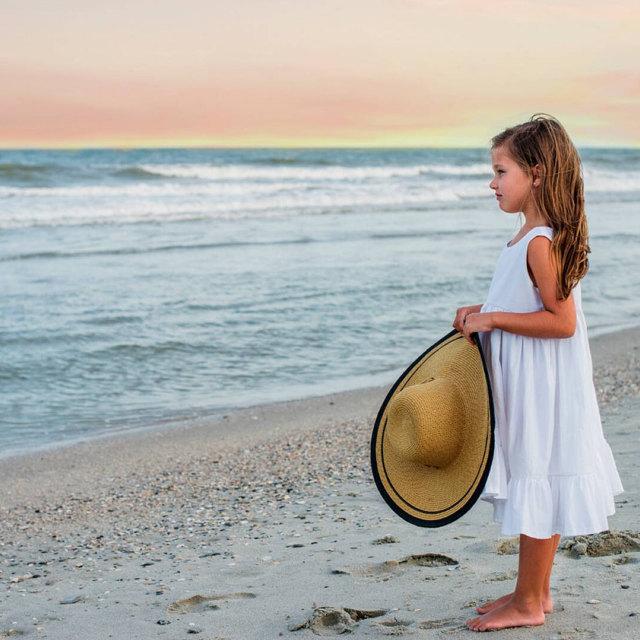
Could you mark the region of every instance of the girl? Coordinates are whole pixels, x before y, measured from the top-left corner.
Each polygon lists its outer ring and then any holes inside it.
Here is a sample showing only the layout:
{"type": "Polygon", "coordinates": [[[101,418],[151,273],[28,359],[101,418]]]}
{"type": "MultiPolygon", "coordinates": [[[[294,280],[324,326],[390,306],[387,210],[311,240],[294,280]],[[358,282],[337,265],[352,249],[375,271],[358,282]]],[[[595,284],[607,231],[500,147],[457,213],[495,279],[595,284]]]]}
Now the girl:
{"type": "Polygon", "coordinates": [[[513,239],[502,247],[485,304],[458,308],[453,326],[472,343],[471,334],[477,331],[491,378],[495,415],[495,448],[490,472],[480,498],[493,504],[493,521],[502,524],[502,535],[520,535],[518,578],[514,592],[476,608],[481,615],[465,622],[471,630],[484,631],[509,627],[542,625],[553,606],[550,590],[551,568],[560,536],[586,535],[608,530],[607,517],[615,512],[613,497],[624,491],[609,444],[604,439],[592,376],[592,364],[579,282],[588,271],[588,229],[585,215],[580,157],[564,128],[554,117],[536,113],[529,121],[506,129],[492,139],[491,154],[495,175],[490,184],[504,213],[524,213],[526,221],[513,239]]]}

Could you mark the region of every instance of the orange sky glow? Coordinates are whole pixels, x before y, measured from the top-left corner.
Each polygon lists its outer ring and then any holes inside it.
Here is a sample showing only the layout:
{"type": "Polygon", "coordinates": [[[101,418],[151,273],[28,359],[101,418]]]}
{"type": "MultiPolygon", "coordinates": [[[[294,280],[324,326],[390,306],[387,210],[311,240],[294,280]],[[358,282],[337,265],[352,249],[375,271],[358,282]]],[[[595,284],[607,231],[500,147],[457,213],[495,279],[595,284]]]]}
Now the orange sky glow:
{"type": "Polygon", "coordinates": [[[581,1],[364,0],[305,2],[294,0],[179,1],[167,0],[24,2],[4,0],[0,25],[0,148],[43,148],[200,146],[227,147],[402,146],[485,147],[493,134],[540,111],[559,117],[578,146],[640,146],[640,37],[640,4],[635,1],[581,1]]]}

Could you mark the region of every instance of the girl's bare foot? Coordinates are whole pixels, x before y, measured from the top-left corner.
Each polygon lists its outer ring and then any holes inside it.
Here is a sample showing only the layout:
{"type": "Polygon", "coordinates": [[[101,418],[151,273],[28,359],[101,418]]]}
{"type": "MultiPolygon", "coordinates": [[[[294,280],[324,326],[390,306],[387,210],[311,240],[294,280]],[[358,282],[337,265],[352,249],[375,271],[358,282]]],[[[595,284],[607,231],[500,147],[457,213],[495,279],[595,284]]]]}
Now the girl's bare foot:
{"type": "MultiPolygon", "coordinates": [[[[487,613],[496,607],[501,606],[511,599],[513,595],[513,592],[492,601],[487,602],[480,606],[476,607],[476,611],[481,614],[487,613]]],[[[542,600],[542,606],[544,614],[553,612],[553,601],[549,592],[542,600]]]]}
{"type": "Polygon", "coordinates": [[[538,626],[544,624],[545,618],[541,603],[529,603],[519,602],[514,599],[509,599],[505,604],[495,607],[490,611],[478,617],[467,620],[465,624],[470,629],[476,631],[486,631],[500,629],[509,627],[528,626],[538,626]]]}

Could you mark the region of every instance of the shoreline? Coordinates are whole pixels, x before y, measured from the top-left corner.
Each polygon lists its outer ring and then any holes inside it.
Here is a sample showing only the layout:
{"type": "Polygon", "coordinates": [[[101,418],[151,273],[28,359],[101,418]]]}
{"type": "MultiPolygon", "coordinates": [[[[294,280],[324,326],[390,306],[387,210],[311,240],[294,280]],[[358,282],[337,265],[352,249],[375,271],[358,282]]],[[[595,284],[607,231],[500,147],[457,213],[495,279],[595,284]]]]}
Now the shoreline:
{"type": "Polygon", "coordinates": [[[241,408],[213,418],[174,424],[168,427],[158,427],[95,438],[38,452],[32,452],[0,459],[0,504],[9,508],[26,499],[60,496],[93,483],[99,478],[118,473],[126,474],[127,470],[143,465],[145,460],[153,459],[156,465],[165,460],[169,468],[173,459],[210,454],[216,449],[230,451],[240,448],[245,444],[255,446],[291,435],[295,436],[344,422],[355,421],[366,415],[372,426],[379,407],[391,386],[386,385],[241,408]]]}
{"type": "MultiPolygon", "coordinates": [[[[339,417],[338,409],[349,412],[353,403],[360,408],[364,397],[369,402],[378,397],[380,404],[396,378],[391,378],[387,384],[362,387],[336,392],[232,408],[194,418],[177,419],[173,418],[161,419],[147,426],[101,434],[67,442],[52,443],[37,449],[13,452],[0,457],[0,473],[5,472],[5,465],[27,463],[35,459],[46,459],[52,456],[64,455],[67,450],[72,457],[76,449],[90,449],[100,443],[110,446],[159,437],[164,438],[177,434],[189,436],[188,431],[200,436],[216,425],[221,429],[215,433],[225,440],[235,435],[230,426],[235,425],[244,435],[247,430],[245,420],[253,414],[275,419],[282,418],[286,422],[289,414],[298,409],[320,411],[320,417],[339,417]],[[324,405],[335,405],[333,411],[324,405]]],[[[626,347],[618,348],[618,342],[627,339],[640,344],[640,325],[599,334],[589,339],[594,368],[594,379],[596,362],[608,358],[606,351],[613,350],[613,354],[623,356],[626,352],[626,347]]],[[[260,431],[248,430],[252,436],[260,437],[260,431]]]]}

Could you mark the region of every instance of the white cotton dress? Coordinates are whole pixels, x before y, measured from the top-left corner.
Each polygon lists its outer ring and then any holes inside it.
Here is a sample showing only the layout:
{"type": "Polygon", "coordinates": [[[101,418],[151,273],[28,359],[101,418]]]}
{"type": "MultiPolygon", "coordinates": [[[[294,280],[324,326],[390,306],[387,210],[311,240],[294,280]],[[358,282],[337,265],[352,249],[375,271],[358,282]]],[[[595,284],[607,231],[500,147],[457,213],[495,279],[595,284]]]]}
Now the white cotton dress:
{"type": "MultiPolygon", "coordinates": [[[[547,538],[557,533],[566,536],[591,534],[608,530],[607,517],[615,513],[614,496],[624,491],[610,447],[604,437],[592,374],[592,363],[585,319],[582,309],[580,283],[572,291],[577,314],[576,331],[570,338],[536,338],[497,329],[478,333],[491,383],[495,416],[495,447],[490,471],[479,499],[493,503],[493,521],[501,524],[501,535],[516,535],[522,533],[535,538],[547,538]]],[[[553,238],[552,227],[541,226],[533,228],[511,247],[506,242],[499,256],[486,301],[480,312],[499,311],[522,313],[544,310],[544,304],[527,271],[527,247],[530,240],[539,235],[553,238]]]]}

